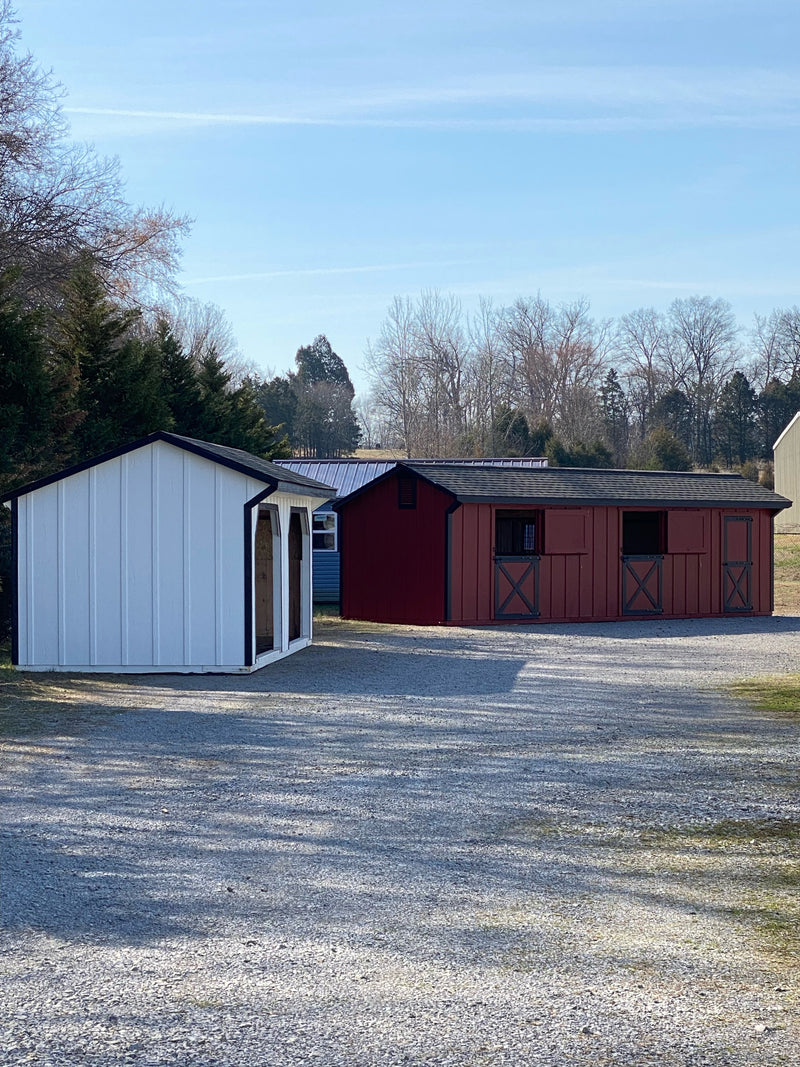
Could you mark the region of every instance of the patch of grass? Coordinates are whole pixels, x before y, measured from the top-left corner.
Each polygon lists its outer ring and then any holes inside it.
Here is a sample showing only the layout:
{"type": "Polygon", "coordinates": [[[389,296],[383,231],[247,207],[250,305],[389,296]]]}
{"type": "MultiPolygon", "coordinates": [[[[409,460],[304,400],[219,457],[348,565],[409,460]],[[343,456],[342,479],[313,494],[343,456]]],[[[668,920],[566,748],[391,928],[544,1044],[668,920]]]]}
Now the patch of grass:
{"type": "Polygon", "coordinates": [[[800,614],[800,534],[791,534],[776,534],[774,540],[774,577],[775,609],[777,613],[800,614]]]}
{"type": "Polygon", "coordinates": [[[85,731],[91,723],[105,720],[109,716],[120,713],[126,709],[102,702],[96,703],[87,698],[86,690],[73,687],[63,675],[56,676],[40,673],[33,677],[8,669],[0,669],[0,738],[22,738],[56,736],[71,736],[85,731]]]}
{"type": "Polygon", "coordinates": [[[743,700],[755,708],[763,710],[800,714],[800,674],[788,674],[777,676],[767,676],[745,679],[730,686],[729,692],[733,696],[743,700]]]}
{"type": "Polygon", "coordinates": [[[681,829],[678,833],[696,838],[701,838],[711,842],[745,841],[751,844],[785,841],[794,841],[800,839],[800,822],[790,819],[758,820],[734,819],[726,819],[710,824],[702,824],[681,829]]]}
{"type": "Polygon", "coordinates": [[[736,871],[722,867],[707,880],[710,906],[754,930],[765,949],[785,959],[796,960],[800,949],[800,861],[797,857],[796,843],[800,840],[800,820],[780,819],[731,819],[648,833],[650,847],[666,849],[679,843],[719,856],[718,867],[733,846],[736,850],[728,861],[736,863],[736,871]],[[718,904],[714,904],[714,889],[721,874],[733,892],[732,900],[726,892],[718,904]]]}
{"type": "Polygon", "coordinates": [[[313,615],[315,620],[319,619],[336,618],[340,618],[340,612],[338,604],[332,603],[315,603],[313,607],[313,615]]]}

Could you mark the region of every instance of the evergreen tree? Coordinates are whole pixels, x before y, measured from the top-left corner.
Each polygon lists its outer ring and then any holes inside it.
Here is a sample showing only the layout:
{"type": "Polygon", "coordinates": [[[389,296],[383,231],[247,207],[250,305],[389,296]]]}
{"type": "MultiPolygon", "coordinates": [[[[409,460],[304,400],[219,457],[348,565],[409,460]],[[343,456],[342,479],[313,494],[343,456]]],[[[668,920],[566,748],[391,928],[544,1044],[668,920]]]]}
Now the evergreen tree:
{"type": "Polygon", "coordinates": [[[665,393],[655,404],[652,413],[652,423],[655,428],[662,427],[685,445],[688,451],[692,438],[692,403],[681,389],[673,388],[665,393]]]}
{"type": "Polygon", "coordinates": [[[495,418],[491,429],[492,447],[492,453],[497,456],[526,456],[531,455],[531,435],[527,420],[523,412],[518,409],[499,403],[495,409],[495,418]]]}
{"type": "Polygon", "coordinates": [[[551,437],[546,446],[545,452],[550,466],[561,467],[612,468],[614,464],[612,453],[602,441],[595,441],[591,446],[582,442],[578,442],[568,447],[559,437],[551,437]]]}
{"type": "Polygon", "coordinates": [[[343,361],[332,349],[330,343],[325,335],[318,335],[310,345],[299,348],[295,358],[296,368],[296,378],[301,385],[312,385],[316,383],[330,383],[341,387],[353,398],[354,390],[349,374],[343,361]]]}
{"type": "Polygon", "coordinates": [[[87,265],[82,265],[74,274],[66,291],[64,310],[58,323],[57,360],[63,368],[72,368],[78,378],[74,397],[75,409],[71,414],[75,421],[74,458],[79,460],[91,457],[161,428],[170,421],[169,410],[161,394],[161,369],[158,347],[133,335],[133,327],[139,316],[134,311],[120,311],[109,301],[99,279],[87,265]]]}
{"type": "Polygon", "coordinates": [[[226,434],[226,443],[265,458],[288,458],[291,454],[288,438],[285,434],[278,438],[276,428],[268,423],[258,400],[258,382],[247,376],[240,386],[231,393],[230,423],[226,434]]]}
{"type": "Polygon", "coordinates": [[[713,427],[716,452],[727,466],[731,467],[735,463],[742,464],[752,456],[755,445],[755,427],[756,395],[747,378],[742,372],[737,371],[722,388],[714,417],[713,427]]]}
{"type": "Polygon", "coordinates": [[[287,377],[298,401],[293,415],[290,440],[294,451],[304,455],[321,458],[351,454],[359,444],[360,430],[353,406],[354,389],[345,365],[324,335],[319,335],[312,344],[298,349],[295,359],[297,371],[287,377]]]}
{"type": "Polygon", "coordinates": [[[634,459],[635,466],[640,469],[651,470],[690,471],[692,467],[690,455],[684,442],[662,425],[652,430],[647,436],[637,450],[634,459]]]}
{"type": "Polygon", "coordinates": [[[48,370],[48,348],[42,333],[39,315],[23,311],[18,301],[9,297],[0,283],[0,364],[2,371],[0,382],[0,487],[4,488],[26,477],[40,473],[43,461],[49,456],[54,418],[54,397],[48,370]]]}
{"type": "Polygon", "coordinates": [[[197,367],[175,336],[167,319],[160,319],[156,325],[154,343],[158,346],[161,367],[162,397],[170,412],[170,425],[163,428],[191,437],[200,437],[202,402],[197,367]]]}
{"type": "Polygon", "coordinates": [[[285,377],[276,377],[269,381],[259,383],[256,389],[256,397],[268,424],[275,426],[292,440],[294,436],[294,426],[298,403],[297,394],[290,380],[285,377]]]}
{"type": "Polygon", "coordinates": [[[800,409],[800,376],[794,375],[787,383],[774,378],[768,382],[757,401],[757,431],[758,439],[757,450],[760,458],[771,459],[774,443],[794,416],[800,409]]]}
{"type": "Polygon", "coordinates": [[[611,449],[615,466],[622,468],[626,463],[629,434],[629,410],[627,397],[621,385],[616,371],[612,368],[608,372],[600,386],[600,394],[603,422],[606,438],[611,449]]]}

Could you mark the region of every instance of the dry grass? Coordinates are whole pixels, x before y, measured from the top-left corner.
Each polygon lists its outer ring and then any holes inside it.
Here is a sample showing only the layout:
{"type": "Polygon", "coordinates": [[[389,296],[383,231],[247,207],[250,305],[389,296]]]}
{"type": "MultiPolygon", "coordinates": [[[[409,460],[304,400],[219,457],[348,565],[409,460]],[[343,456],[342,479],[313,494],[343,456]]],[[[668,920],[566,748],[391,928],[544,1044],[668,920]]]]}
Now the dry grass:
{"type": "Polygon", "coordinates": [[[766,676],[743,680],[734,684],[730,688],[731,694],[744,700],[753,707],[762,710],[800,714],[800,674],[789,674],[780,676],[766,676]]]}
{"type": "Polygon", "coordinates": [[[775,534],[775,611],[779,614],[800,614],[800,533],[775,534]]]}

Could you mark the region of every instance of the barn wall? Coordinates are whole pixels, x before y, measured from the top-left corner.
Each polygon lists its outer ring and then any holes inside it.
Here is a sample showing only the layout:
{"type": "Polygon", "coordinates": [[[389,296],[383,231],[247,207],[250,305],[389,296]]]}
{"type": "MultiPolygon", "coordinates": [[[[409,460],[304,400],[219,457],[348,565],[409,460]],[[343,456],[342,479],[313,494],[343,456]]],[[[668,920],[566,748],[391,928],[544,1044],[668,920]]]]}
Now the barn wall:
{"type": "Polygon", "coordinates": [[[340,545],[342,576],[342,613],[344,617],[403,623],[437,623],[445,620],[445,544],[446,513],[451,503],[449,495],[422,481],[418,481],[416,509],[399,508],[397,473],[393,473],[346,503],[341,510],[340,545]]]}
{"type": "Polygon", "coordinates": [[[778,532],[800,532],[800,412],[792,420],[777,440],[774,447],[774,483],[775,491],[793,502],[791,506],[777,514],[775,521],[775,527],[778,532]]]}
{"type": "MultiPolygon", "coordinates": [[[[577,621],[630,618],[623,613],[622,588],[621,537],[623,510],[657,510],[659,509],[600,507],[544,508],[545,545],[539,561],[539,621],[577,621]]],[[[663,558],[663,616],[696,617],[725,614],[723,582],[723,522],[725,515],[749,517],[752,521],[752,614],[764,614],[772,611],[772,517],[766,510],[692,508],[668,510],[667,551],[663,558]]],[[[451,517],[450,621],[458,623],[489,622],[495,620],[494,555],[495,505],[487,503],[463,504],[451,517]]]]}
{"type": "Polygon", "coordinates": [[[238,669],[243,663],[244,576],[243,505],[264,487],[262,483],[163,442],[156,442],[32,492],[18,500],[19,617],[18,652],[20,666],[123,668],[205,667],[238,669]]]}

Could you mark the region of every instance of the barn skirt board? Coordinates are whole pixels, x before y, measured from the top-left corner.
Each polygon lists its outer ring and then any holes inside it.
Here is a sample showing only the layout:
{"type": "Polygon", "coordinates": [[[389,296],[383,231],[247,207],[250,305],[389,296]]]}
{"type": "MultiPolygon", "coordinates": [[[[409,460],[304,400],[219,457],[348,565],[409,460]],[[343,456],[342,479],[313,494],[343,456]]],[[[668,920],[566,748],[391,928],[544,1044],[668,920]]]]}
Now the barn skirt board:
{"type": "MultiPolygon", "coordinates": [[[[474,471],[471,482],[443,471],[414,470],[411,462],[334,506],[341,514],[342,612],[345,617],[408,623],[481,624],[499,622],[587,621],[770,614],[772,610],[772,541],[774,513],[786,504],[779,496],[734,476],[674,475],[652,472],[550,471],[515,473],[512,484],[504,474],[497,500],[458,500],[460,488],[482,484],[474,471]],[[551,485],[567,485],[583,476],[574,498],[605,474],[617,493],[631,485],[630,500],[615,500],[612,504],[541,501],[551,485]],[[654,489],[688,495],[724,497],[729,506],[691,506],[652,502],[654,489]],[[509,499],[512,487],[529,485],[529,500],[509,499]],[[402,479],[415,479],[413,495],[402,479]]],[[[484,484],[492,485],[492,475],[484,469],[484,484]]]]}

